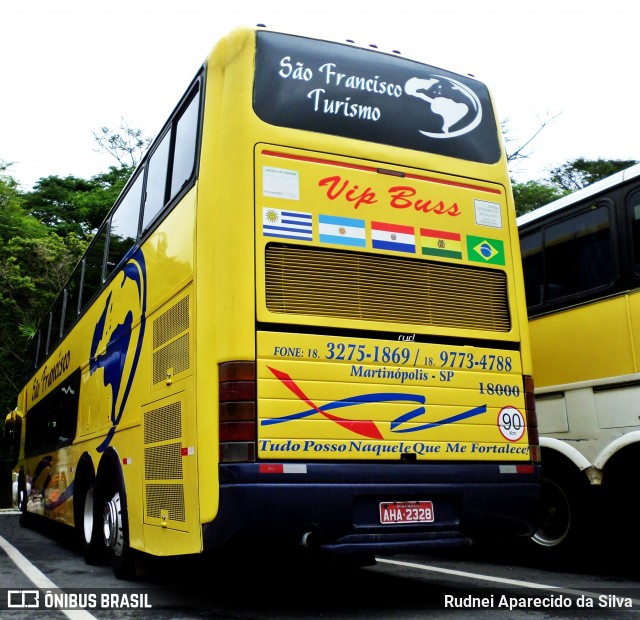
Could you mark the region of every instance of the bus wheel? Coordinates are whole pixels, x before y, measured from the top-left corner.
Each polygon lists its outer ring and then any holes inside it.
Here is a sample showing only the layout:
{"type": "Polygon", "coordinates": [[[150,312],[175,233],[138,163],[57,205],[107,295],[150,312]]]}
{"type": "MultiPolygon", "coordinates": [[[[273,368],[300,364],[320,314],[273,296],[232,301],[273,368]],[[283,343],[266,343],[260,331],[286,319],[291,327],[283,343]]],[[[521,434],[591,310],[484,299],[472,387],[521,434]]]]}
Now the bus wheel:
{"type": "Polygon", "coordinates": [[[543,479],[541,490],[541,511],[539,528],[533,536],[533,541],[543,547],[556,547],[562,544],[570,533],[572,516],[571,502],[564,489],[555,481],[551,479],[543,479]]]}
{"type": "Polygon", "coordinates": [[[21,468],[18,476],[17,495],[17,509],[19,510],[20,514],[19,522],[22,527],[28,525],[27,500],[27,490],[25,474],[23,469],[21,468]]]}
{"type": "Polygon", "coordinates": [[[554,561],[570,561],[577,560],[580,553],[580,546],[586,527],[585,503],[587,492],[586,480],[582,479],[580,472],[561,469],[545,469],[543,463],[543,475],[541,483],[540,513],[538,530],[532,535],[535,552],[540,559],[554,561]]]}
{"type": "Polygon", "coordinates": [[[137,574],[135,552],[129,547],[128,520],[125,492],[120,485],[104,503],[103,516],[103,532],[104,542],[110,553],[113,571],[118,579],[134,579],[137,574]]]}
{"type": "Polygon", "coordinates": [[[87,489],[81,504],[82,511],[77,522],[78,532],[83,556],[86,563],[91,565],[102,564],[106,558],[106,549],[100,535],[100,522],[99,515],[96,510],[96,505],[94,497],[95,486],[91,485],[87,489]]]}

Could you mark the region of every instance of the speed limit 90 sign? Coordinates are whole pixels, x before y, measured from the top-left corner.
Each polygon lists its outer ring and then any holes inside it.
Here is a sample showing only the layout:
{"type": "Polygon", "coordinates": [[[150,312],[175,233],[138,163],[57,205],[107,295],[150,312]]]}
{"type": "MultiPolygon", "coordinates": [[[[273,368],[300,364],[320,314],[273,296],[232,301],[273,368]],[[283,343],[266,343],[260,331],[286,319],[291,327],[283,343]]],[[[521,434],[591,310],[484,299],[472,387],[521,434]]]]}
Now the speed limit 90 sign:
{"type": "Polygon", "coordinates": [[[498,424],[501,434],[509,441],[518,441],[523,437],[526,426],[524,416],[516,407],[508,406],[501,409],[498,415],[498,424]]]}

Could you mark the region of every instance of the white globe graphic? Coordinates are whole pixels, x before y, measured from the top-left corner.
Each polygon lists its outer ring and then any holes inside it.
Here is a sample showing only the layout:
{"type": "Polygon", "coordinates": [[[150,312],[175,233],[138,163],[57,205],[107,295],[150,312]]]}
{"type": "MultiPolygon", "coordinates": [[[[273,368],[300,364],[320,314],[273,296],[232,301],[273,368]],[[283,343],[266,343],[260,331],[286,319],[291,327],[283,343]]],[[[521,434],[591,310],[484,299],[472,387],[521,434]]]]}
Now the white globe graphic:
{"type": "Polygon", "coordinates": [[[407,94],[425,101],[428,107],[428,113],[440,117],[442,124],[442,130],[438,132],[419,130],[423,134],[430,137],[444,139],[456,137],[466,134],[476,128],[482,120],[482,109],[479,98],[471,89],[458,81],[444,76],[435,75],[431,78],[410,78],[406,83],[404,89],[407,94]]]}

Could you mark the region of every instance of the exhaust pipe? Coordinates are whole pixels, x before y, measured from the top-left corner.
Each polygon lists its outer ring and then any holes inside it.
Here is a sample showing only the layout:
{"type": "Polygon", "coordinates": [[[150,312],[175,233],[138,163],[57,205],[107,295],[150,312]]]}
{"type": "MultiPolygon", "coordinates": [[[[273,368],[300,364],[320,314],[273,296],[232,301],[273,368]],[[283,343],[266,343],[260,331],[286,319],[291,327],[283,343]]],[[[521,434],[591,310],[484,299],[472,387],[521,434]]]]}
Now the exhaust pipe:
{"type": "Polygon", "coordinates": [[[318,537],[317,532],[313,531],[308,531],[303,534],[300,540],[300,545],[306,548],[318,548],[318,537]]]}

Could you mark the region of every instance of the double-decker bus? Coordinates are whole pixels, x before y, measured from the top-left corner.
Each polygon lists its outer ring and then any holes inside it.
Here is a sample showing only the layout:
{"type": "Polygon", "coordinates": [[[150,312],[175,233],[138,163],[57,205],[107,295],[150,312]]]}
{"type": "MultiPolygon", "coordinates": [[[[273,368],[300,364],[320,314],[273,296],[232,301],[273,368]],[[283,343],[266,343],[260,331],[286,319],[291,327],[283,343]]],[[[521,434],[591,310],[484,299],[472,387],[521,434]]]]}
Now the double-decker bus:
{"type": "Polygon", "coordinates": [[[638,512],[631,489],[637,476],[640,448],[640,167],[636,165],[518,218],[530,325],[543,472],[540,526],[533,537],[540,555],[555,559],[568,559],[582,552],[592,553],[604,550],[616,531],[636,540],[634,520],[638,512]]]}
{"type": "Polygon", "coordinates": [[[514,207],[499,126],[487,87],[478,80],[370,48],[253,28],[237,28],[215,46],[103,223],[33,340],[26,379],[7,428],[20,438],[14,484],[20,509],[74,526],[88,562],[108,553],[117,576],[133,575],[137,551],[156,555],[191,554],[255,539],[364,562],[380,555],[466,545],[478,539],[530,536],[534,530],[539,492],[539,462],[525,299],[514,207]]]}

